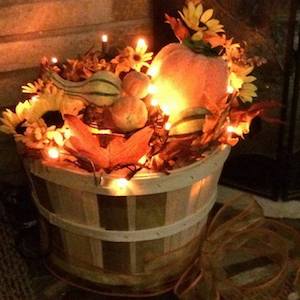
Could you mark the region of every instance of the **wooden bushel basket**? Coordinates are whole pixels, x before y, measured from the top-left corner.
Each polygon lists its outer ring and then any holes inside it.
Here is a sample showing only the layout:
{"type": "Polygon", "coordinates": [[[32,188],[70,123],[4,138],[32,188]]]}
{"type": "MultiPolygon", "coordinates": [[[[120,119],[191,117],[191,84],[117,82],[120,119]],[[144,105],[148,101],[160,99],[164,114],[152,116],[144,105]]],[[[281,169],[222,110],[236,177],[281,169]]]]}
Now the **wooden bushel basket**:
{"type": "Polygon", "coordinates": [[[126,295],[148,295],[163,292],[172,286],[178,278],[193,261],[199,252],[201,232],[206,222],[208,214],[216,200],[217,184],[224,163],[229,153],[229,147],[221,146],[206,158],[189,166],[174,170],[170,175],[138,172],[129,182],[127,186],[119,187],[111,176],[104,176],[100,184],[96,184],[94,175],[77,169],[56,167],[38,160],[27,161],[26,163],[32,182],[34,199],[42,219],[42,223],[44,247],[50,247],[48,263],[58,273],[68,277],[69,281],[82,283],[105,292],[113,292],[126,295]]]}

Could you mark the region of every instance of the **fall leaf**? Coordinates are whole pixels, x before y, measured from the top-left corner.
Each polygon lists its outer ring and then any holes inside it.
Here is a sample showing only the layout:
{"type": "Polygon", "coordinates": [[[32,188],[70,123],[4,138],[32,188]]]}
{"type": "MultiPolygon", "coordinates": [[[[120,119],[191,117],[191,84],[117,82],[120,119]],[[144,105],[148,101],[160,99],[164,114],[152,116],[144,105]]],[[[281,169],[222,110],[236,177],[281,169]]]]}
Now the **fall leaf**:
{"type": "Polygon", "coordinates": [[[72,132],[72,136],[69,140],[72,146],[79,156],[85,157],[93,162],[96,170],[103,168],[109,168],[109,152],[105,149],[101,147],[97,138],[92,135],[85,124],[75,116],[66,115],[66,120],[72,132]]]}
{"type": "Polygon", "coordinates": [[[165,14],[166,22],[167,23],[169,23],[171,27],[179,41],[183,41],[184,40],[190,36],[188,29],[185,27],[180,19],[177,19],[168,15],[169,14],[165,14]]]}
{"type": "Polygon", "coordinates": [[[140,158],[141,158],[149,152],[150,148],[149,143],[154,131],[151,127],[145,127],[132,135],[129,139],[124,142],[120,140],[116,140],[116,139],[112,141],[108,148],[110,155],[110,167],[114,167],[118,165],[137,164],[140,158]]]}

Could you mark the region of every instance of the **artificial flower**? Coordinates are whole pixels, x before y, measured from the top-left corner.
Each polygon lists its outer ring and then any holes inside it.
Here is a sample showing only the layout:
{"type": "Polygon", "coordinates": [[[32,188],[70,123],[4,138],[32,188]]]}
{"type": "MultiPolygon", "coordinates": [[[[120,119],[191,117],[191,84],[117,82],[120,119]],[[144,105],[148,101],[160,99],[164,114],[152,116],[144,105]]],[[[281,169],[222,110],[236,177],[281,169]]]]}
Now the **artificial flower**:
{"type": "Polygon", "coordinates": [[[38,120],[44,116],[49,112],[58,112],[62,118],[64,114],[78,115],[81,110],[85,107],[84,103],[79,99],[70,97],[64,94],[62,90],[60,90],[53,86],[51,89],[39,95],[37,101],[32,102],[32,106],[28,118],[28,122],[30,123],[34,122],[38,120]]]}
{"type": "Polygon", "coordinates": [[[69,128],[65,125],[61,128],[58,128],[54,125],[48,127],[46,123],[42,118],[36,121],[27,125],[26,129],[23,135],[18,136],[16,140],[21,141],[29,148],[36,149],[42,149],[46,146],[51,145],[62,147],[67,139],[70,137],[70,132],[69,128]]]}
{"type": "Polygon", "coordinates": [[[240,99],[244,102],[252,102],[254,97],[257,97],[257,92],[256,94],[257,88],[253,83],[244,83],[239,91],[239,95],[240,99]]]}
{"type": "Polygon", "coordinates": [[[220,33],[224,32],[223,27],[217,19],[212,19],[213,13],[213,9],[209,9],[204,12],[202,3],[196,4],[190,1],[183,9],[183,13],[179,11],[180,16],[188,27],[197,32],[192,36],[192,40],[197,41],[201,40],[206,33],[211,36],[220,33]]]}
{"type": "Polygon", "coordinates": [[[252,82],[256,81],[256,77],[249,75],[253,70],[254,67],[250,65],[245,65],[243,66],[235,64],[232,64],[231,72],[229,76],[229,79],[230,85],[233,89],[238,91],[240,99],[244,102],[252,102],[253,98],[257,96],[256,92],[257,88],[252,82]]]}
{"type": "Polygon", "coordinates": [[[2,114],[2,118],[0,118],[2,124],[0,127],[0,131],[1,131],[7,134],[11,134],[16,135],[21,133],[19,132],[18,131],[19,127],[22,127],[23,123],[27,120],[32,104],[28,101],[24,101],[26,102],[20,102],[16,107],[14,112],[8,109],[2,114]]]}
{"type": "Polygon", "coordinates": [[[138,42],[136,48],[134,49],[131,47],[127,47],[115,58],[111,61],[114,64],[116,64],[116,68],[115,72],[118,76],[121,72],[129,72],[131,68],[139,72],[143,66],[149,67],[150,66],[148,62],[152,59],[153,53],[151,52],[147,52],[148,47],[146,43],[140,42],[138,42]]]}

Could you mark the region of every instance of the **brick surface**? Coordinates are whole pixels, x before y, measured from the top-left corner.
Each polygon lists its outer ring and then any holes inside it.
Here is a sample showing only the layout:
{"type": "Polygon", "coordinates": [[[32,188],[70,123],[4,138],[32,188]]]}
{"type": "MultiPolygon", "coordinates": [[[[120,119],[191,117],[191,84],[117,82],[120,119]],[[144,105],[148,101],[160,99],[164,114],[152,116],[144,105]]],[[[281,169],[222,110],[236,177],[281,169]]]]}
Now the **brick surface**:
{"type": "MultiPolygon", "coordinates": [[[[0,36],[17,35],[28,33],[53,30],[74,27],[106,23],[116,21],[120,21],[147,18],[151,15],[152,0],[64,0],[59,1],[49,1],[33,2],[10,5],[0,7],[0,36]]],[[[21,36],[17,38],[23,38],[21,36]]]]}
{"type": "Polygon", "coordinates": [[[137,19],[141,18],[152,17],[152,12],[153,0],[114,0],[113,3],[113,11],[114,19],[117,20],[128,20],[137,19]]]}
{"type": "Polygon", "coordinates": [[[83,26],[93,24],[107,23],[113,21],[112,0],[64,0],[60,1],[47,1],[31,3],[26,3],[15,5],[1,7],[0,12],[0,36],[12,35],[58,29],[79,26],[83,26]]]}
{"type": "Polygon", "coordinates": [[[86,32],[80,32],[57,35],[28,40],[14,42],[0,43],[0,71],[10,71],[18,69],[30,68],[38,65],[42,56],[57,56],[58,58],[75,56],[79,53],[85,52],[91,45],[99,43],[100,35],[101,32],[106,32],[110,35],[110,39],[114,44],[117,41],[122,41],[122,44],[128,43],[135,35],[140,34],[149,36],[151,33],[151,21],[147,19],[142,20],[115,23],[102,26],[93,26],[86,32]]]}
{"type": "Polygon", "coordinates": [[[4,73],[0,73],[0,87],[1,91],[0,96],[0,108],[14,105],[21,100],[25,100],[24,96],[27,96],[21,93],[21,86],[27,83],[35,80],[38,76],[39,72],[38,68],[34,68],[32,69],[27,69],[4,73]]]}

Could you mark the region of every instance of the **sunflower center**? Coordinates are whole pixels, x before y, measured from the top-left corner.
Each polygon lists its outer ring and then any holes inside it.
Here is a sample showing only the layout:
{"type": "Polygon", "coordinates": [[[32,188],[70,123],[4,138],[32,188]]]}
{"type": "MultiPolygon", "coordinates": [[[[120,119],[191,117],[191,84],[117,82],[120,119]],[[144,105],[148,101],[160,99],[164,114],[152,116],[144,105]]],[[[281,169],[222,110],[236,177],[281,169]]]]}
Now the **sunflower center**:
{"type": "Polygon", "coordinates": [[[58,111],[47,111],[42,117],[48,127],[55,125],[57,129],[63,127],[64,123],[64,121],[60,112],[58,111]]]}
{"type": "Polygon", "coordinates": [[[141,61],[141,56],[139,54],[135,54],[133,57],[134,60],[137,61],[141,61]]]}
{"type": "Polygon", "coordinates": [[[26,128],[22,126],[25,122],[26,121],[23,121],[19,123],[15,128],[16,133],[20,134],[24,134],[24,133],[26,130],[26,128]]]}

